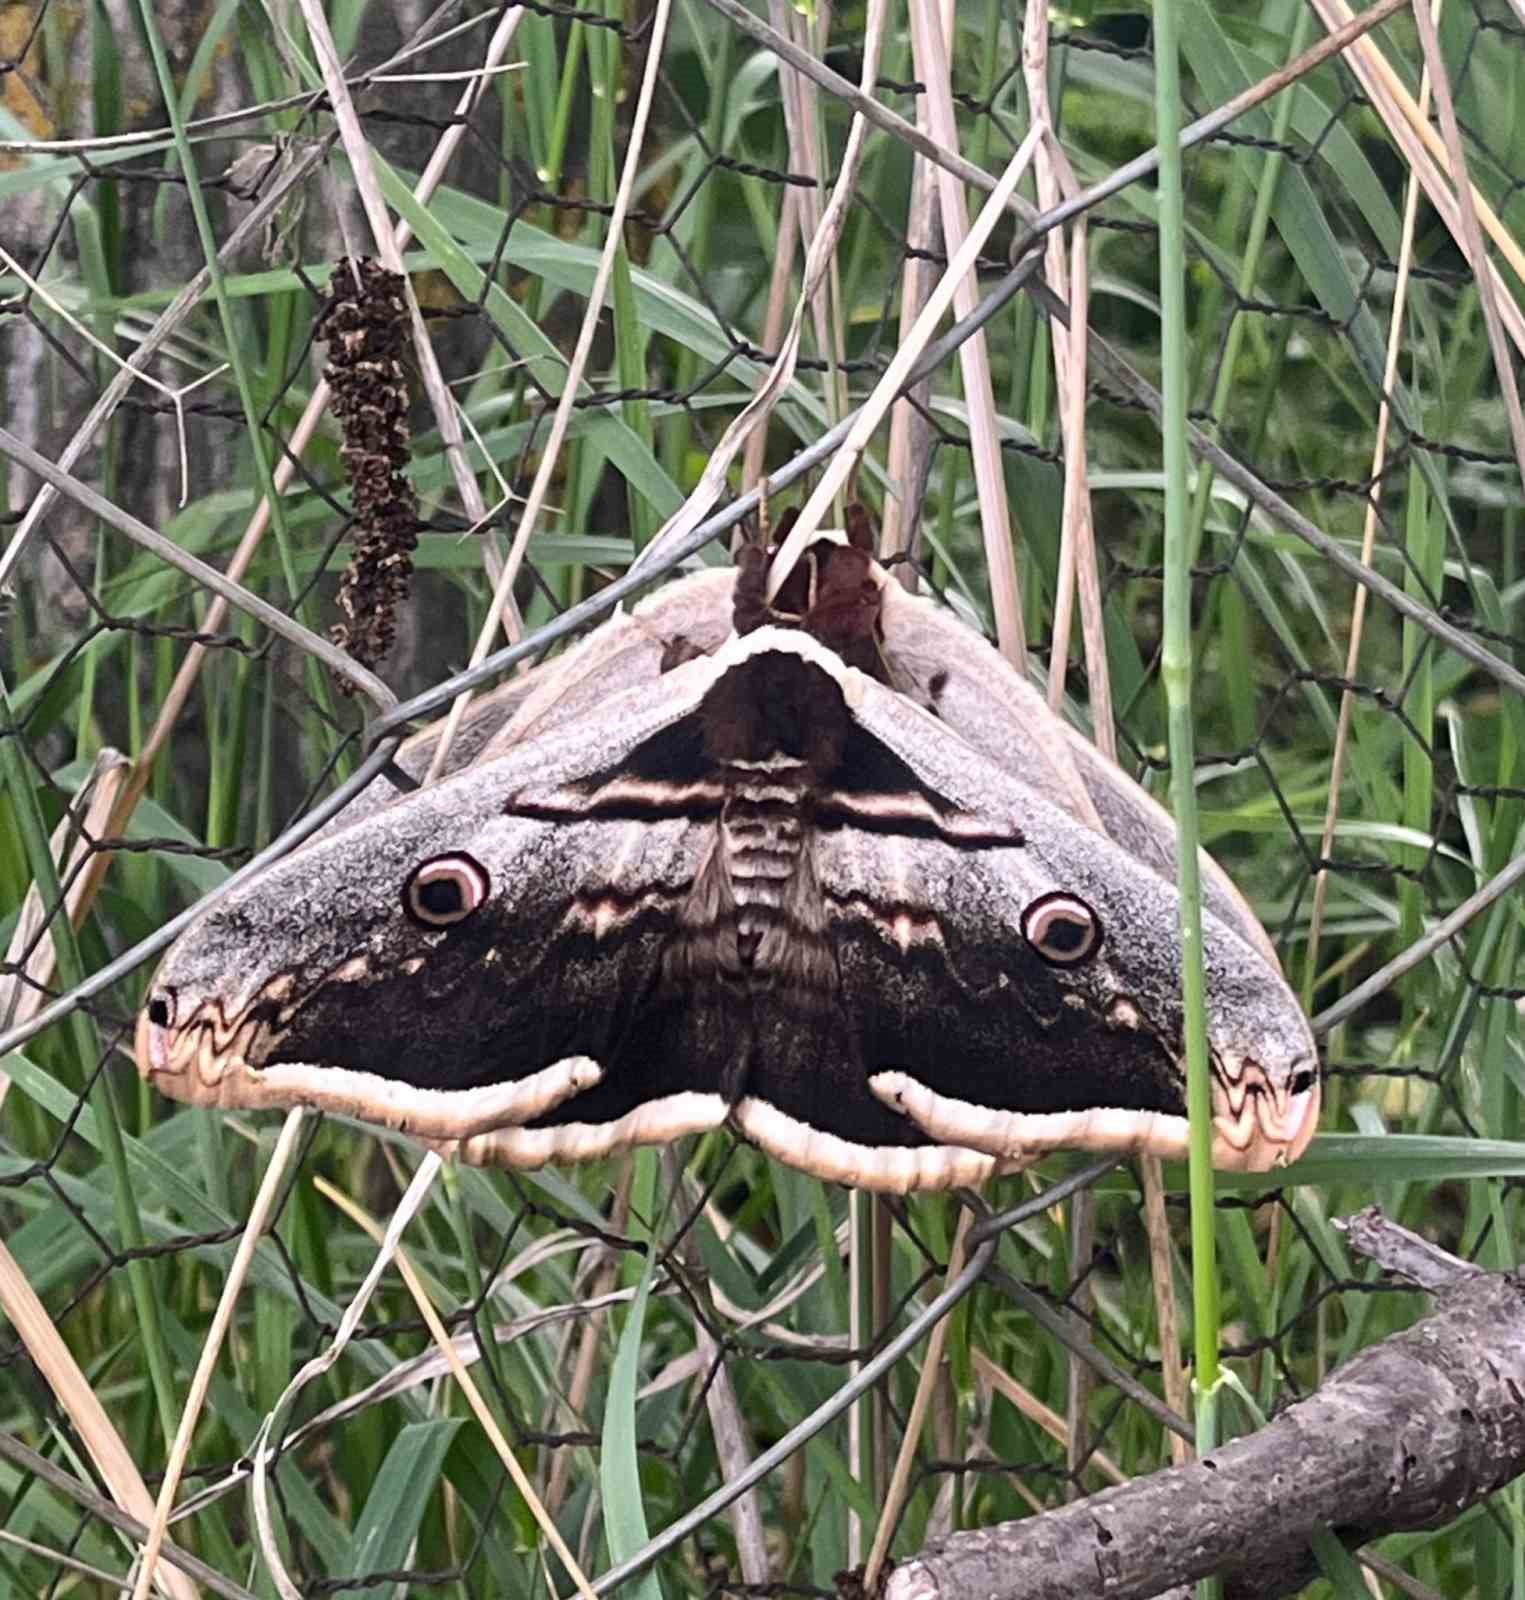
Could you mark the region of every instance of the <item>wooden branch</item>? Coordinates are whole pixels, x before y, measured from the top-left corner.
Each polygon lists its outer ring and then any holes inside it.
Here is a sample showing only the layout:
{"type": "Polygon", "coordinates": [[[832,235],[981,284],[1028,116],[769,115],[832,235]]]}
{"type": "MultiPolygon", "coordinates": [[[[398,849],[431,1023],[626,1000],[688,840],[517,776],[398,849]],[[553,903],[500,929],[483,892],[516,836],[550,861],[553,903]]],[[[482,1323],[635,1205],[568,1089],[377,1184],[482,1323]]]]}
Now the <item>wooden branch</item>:
{"type": "Polygon", "coordinates": [[[1224,1574],[1228,1600],[1268,1600],[1297,1591],[1316,1573],[1307,1538],[1322,1523],[1352,1546],[1391,1532],[1444,1525],[1525,1470],[1525,1277],[1481,1273],[1368,1211],[1346,1225],[1351,1245],[1387,1265],[1396,1263],[1437,1291],[1437,1308],[1415,1325],[1355,1355],[1307,1399],[1290,1407],[1258,1432],[1232,1441],[1202,1461],[1163,1471],[1022,1521],[951,1535],[899,1565],[887,1581],[883,1600],[1142,1600],[1211,1574],[1224,1574]]]}

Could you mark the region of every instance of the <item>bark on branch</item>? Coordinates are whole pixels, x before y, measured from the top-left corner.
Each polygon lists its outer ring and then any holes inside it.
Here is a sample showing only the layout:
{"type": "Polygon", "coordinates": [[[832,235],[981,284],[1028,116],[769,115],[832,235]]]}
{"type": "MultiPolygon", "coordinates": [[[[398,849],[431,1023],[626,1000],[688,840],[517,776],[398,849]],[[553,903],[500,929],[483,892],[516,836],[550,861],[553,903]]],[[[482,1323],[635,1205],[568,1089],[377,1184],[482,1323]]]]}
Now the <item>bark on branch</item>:
{"type": "Polygon", "coordinates": [[[1224,1574],[1229,1600],[1264,1600],[1293,1593],[1316,1573],[1307,1538],[1322,1523],[1353,1546],[1384,1533],[1443,1525],[1525,1470],[1525,1277],[1480,1273],[1369,1212],[1350,1224],[1351,1245],[1439,1292],[1436,1308],[1418,1323],[1353,1357],[1310,1396],[1254,1434],[1234,1440],[1201,1461],[1163,1471],[1023,1521],[952,1535],[898,1566],[885,1585],[884,1600],[1145,1600],[1211,1573],[1224,1574]]]}

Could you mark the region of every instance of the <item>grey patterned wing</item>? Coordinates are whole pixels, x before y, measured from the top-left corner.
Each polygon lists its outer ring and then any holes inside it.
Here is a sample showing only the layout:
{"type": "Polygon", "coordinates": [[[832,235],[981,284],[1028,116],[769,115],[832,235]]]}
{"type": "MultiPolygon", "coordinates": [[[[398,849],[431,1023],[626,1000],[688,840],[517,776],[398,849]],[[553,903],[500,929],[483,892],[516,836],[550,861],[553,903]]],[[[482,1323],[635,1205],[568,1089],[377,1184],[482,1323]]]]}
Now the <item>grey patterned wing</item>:
{"type": "Polygon", "coordinates": [[[608,703],[599,731],[565,726],[515,745],[508,755],[416,793],[312,844],[221,903],[190,928],[165,959],[138,1030],[139,1067],[166,1093],[197,1103],[249,1107],[303,1104],[350,1113],[447,1143],[547,1116],[578,1131],[528,1141],[520,1159],[534,1161],[713,1124],[724,1116],[713,1026],[695,1038],[695,1014],[662,981],[663,961],[714,838],[713,818],[681,802],[638,822],[596,801],[643,743],[693,718],[710,666],[702,660],[608,703]]]}
{"type": "MultiPolygon", "coordinates": [[[[988,761],[937,723],[871,683],[856,688],[854,720],[911,770],[917,782],[970,814],[992,814],[1004,805],[1021,824],[1022,844],[972,848],[947,840],[866,840],[849,830],[821,835],[815,860],[833,925],[845,1007],[865,1017],[865,1056],[875,1094],[905,1110],[923,1131],[1017,1162],[1057,1145],[1181,1154],[1186,1144],[1178,918],[1174,889],[1155,868],[988,761]]],[[[1313,1041],[1297,1001],[1263,951],[1210,912],[1204,926],[1217,1159],[1220,1165],[1262,1168],[1296,1157],[1312,1133],[1319,1099],[1313,1041]]]]}
{"type": "MultiPolygon", "coordinates": [[[[892,684],[934,714],[983,756],[1056,806],[1089,823],[1172,885],[1175,881],[1175,826],[1168,812],[1074,728],[1051,711],[1040,693],[990,646],[945,609],[886,580],[882,590],[884,647],[892,684]]],[[[1207,907],[1280,970],[1274,946],[1236,886],[1205,850],[1199,859],[1207,907]]]]}
{"type": "MultiPolygon", "coordinates": [[[[439,776],[448,777],[478,762],[494,760],[525,739],[544,736],[571,719],[602,708],[611,697],[642,683],[653,687],[675,661],[716,651],[730,632],[735,570],[718,568],[670,582],[628,613],[618,612],[567,651],[472,698],[439,776]]],[[[429,770],[449,718],[442,717],[404,741],[396,756],[397,765],[417,784],[429,770]]],[[[383,775],[373,782],[325,832],[370,815],[402,792],[383,775]]]]}

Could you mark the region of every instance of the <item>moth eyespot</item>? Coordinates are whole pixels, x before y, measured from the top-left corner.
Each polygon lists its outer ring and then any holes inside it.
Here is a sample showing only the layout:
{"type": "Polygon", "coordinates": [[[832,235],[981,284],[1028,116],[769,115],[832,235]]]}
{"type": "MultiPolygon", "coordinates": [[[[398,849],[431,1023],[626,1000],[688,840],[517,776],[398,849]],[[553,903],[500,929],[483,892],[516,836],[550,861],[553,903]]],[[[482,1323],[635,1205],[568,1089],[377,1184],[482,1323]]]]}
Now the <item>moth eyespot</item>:
{"type": "Polygon", "coordinates": [[[430,859],[416,868],[405,883],[402,896],[404,910],[411,920],[427,928],[446,928],[458,924],[474,913],[488,898],[490,882],[486,869],[468,854],[456,853],[430,859]]]}
{"type": "Polygon", "coordinates": [[[1076,967],[1091,959],[1101,947],[1103,933],[1099,918],[1083,900],[1062,890],[1040,896],[1029,904],[1022,913],[1021,928],[1023,936],[1039,957],[1049,964],[1058,967],[1076,967]]]}

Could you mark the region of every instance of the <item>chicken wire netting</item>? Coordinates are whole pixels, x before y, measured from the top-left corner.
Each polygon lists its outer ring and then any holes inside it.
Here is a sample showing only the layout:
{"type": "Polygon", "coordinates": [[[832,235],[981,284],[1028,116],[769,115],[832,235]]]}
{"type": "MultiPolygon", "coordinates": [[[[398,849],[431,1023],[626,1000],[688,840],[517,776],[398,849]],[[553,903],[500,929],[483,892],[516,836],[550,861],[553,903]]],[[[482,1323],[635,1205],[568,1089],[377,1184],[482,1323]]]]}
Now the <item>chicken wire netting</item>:
{"type": "MultiPolygon", "coordinates": [[[[219,884],[357,768],[366,714],[318,661],[131,536],[117,507],[320,635],[339,620],[340,573],[379,518],[347,480],[336,408],[311,405],[332,346],[333,263],[377,254],[308,27],[297,8],[38,7],[5,12],[1,356],[10,493],[4,533],[0,1020],[12,1029],[0,1121],[7,1392],[0,1579],[18,1593],[100,1592],[129,1562],[100,1505],[119,1496],[79,1396],[93,1390],[150,1494],[279,1119],[172,1108],[136,1081],[130,1032],[153,962],[81,984],[219,884]],[[56,881],[37,880],[27,810],[53,838],[56,881]],[[179,95],[183,132],[170,131],[159,71],[179,95]],[[69,475],[56,499],[27,448],[69,475]],[[71,1385],[43,1353],[62,1345],[79,1369],[71,1385]]],[[[1325,1038],[1325,1113],[1310,1183],[1225,1185],[1219,1219],[1230,1366],[1269,1408],[1306,1394],[1343,1356],[1413,1319],[1417,1302],[1350,1261],[1329,1218],[1373,1198],[1469,1259],[1513,1266],[1521,1060],[1518,896],[1506,893],[1520,825],[1520,474],[1476,259],[1447,199],[1422,186],[1405,248],[1406,186],[1422,162],[1452,170],[1422,82],[1422,36],[1406,10],[1371,34],[1392,83],[1342,56],[1191,147],[1186,164],[1191,418],[1231,459],[1194,479],[1197,763],[1206,842],[1253,901],[1325,1038]],[[1373,513],[1371,565],[1413,605],[1372,599],[1350,671],[1354,558],[1373,513]],[[1337,826],[1324,844],[1335,744],[1345,745],[1337,826]],[[1402,315],[1394,379],[1383,378],[1393,315],[1402,315]],[[1281,504],[1334,541],[1311,549],[1281,504]]],[[[649,51],[661,57],[619,259],[539,527],[512,592],[528,633],[602,590],[677,507],[771,362],[844,143],[868,18],[771,8],[764,18],[838,77],[812,83],[725,9],[349,7],[332,19],[357,130],[394,223],[439,380],[409,346],[387,426],[403,500],[382,507],[417,568],[379,671],[400,698],[439,686],[467,662],[536,475],[605,239],[649,51]]],[[[589,1169],[450,1174],[406,1237],[458,1344],[572,1551],[597,1573],[645,1536],[606,1527],[610,1493],[638,1483],[651,1533],[699,1505],[828,1398],[938,1291],[962,1202],[947,1196],[862,1206],[720,1137],[589,1169]],[[621,1331],[654,1254],[626,1442],[609,1432],[621,1331]]],[[[1125,1167],[1004,1236],[993,1271],[957,1313],[895,1531],[898,1554],[945,1530],[1021,1516],[1167,1462],[1162,1344],[1138,1179],[1125,1167]]],[[[287,1418],[270,1484],[277,1536],[300,1593],[568,1591],[518,1491],[458,1399],[411,1296],[389,1275],[341,1361],[287,1418]]],[[[248,1447],[291,1373],[328,1342],[375,1249],[327,1196],[338,1189],[386,1220],[418,1159],[408,1142],[331,1119],[305,1127],[192,1445],[172,1534],[240,1593],[269,1593],[247,1500],[248,1447]]],[[[1122,763],[1163,794],[1161,469],[1151,399],[1161,365],[1154,176],[1088,207],[1089,319],[1093,356],[1084,429],[1122,763]]],[[[927,1346],[918,1343],[858,1404],[659,1558],[663,1584],[692,1593],[823,1594],[866,1553],[927,1346]]],[[[807,316],[797,373],[728,496],[794,459],[872,389],[900,342],[911,268],[948,257],[915,197],[929,167],[884,129],[871,133],[829,283],[807,316]]],[[[984,328],[1030,643],[1045,667],[1060,558],[1065,454],[1045,300],[1019,292],[984,328]]],[[[1511,369],[1518,367],[1525,28],[1511,6],[1447,6],[1439,35],[1511,369]]],[[[1083,188],[1151,147],[1154,60],[1147,12],[1102,6],[1049,16],[1045,73],[1055,126],[1083,188]]],[[[962,372],[954,355],[912,396],[920,465],[901,512],[922,581],[988,630],[991,618],[962,372]]],[[[958,9],[948,78],[962,156],[994,175],[1027,133],[1033,20],[998,2],[958,9]]],[[[1316,43],[1344,12],[1287,4],[1187,10],[1185,118],[1207,114],[1316,43]]],[[[1487,1540],[1464,1532],[1401,1552],[1434,1593],[1486,1592],[1487,1540]]],[[[904,20],[889,18],[875,96],[913,124],[930,96],[904,20]]],[[[981,291],[1005,281],[1024,224],[1008,218],[980,260],[981,291]]],[[[1188,1292],[1184,1196],[1169,1191],[1175,1287],[1188,1292]]],[[[1070,708],[1092,703],[1076,629],[1070,708]]],[[[877,516],[891,497],[877,468],[857,488],[877,516]]],[[[376,590],[352,591],[359,632],[374,624],[376,590]]],[[[1007,1179],[990,1203],[1010,1205],[1035,1185],[1007,1179]]]]}

